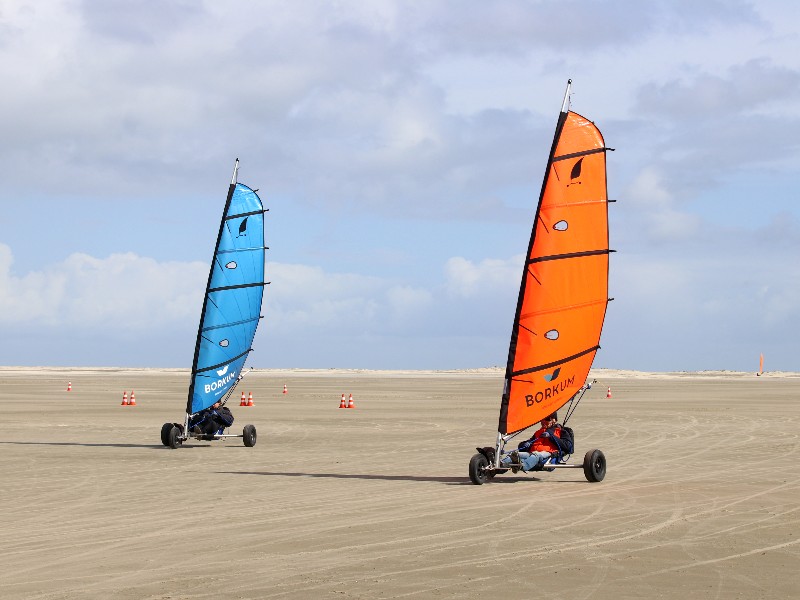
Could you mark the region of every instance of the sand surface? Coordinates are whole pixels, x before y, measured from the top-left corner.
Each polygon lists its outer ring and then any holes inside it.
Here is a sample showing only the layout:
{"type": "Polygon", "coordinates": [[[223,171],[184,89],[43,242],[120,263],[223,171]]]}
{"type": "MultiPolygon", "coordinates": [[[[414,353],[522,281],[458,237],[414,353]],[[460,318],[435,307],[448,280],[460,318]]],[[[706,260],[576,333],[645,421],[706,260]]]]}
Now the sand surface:
{"type": "Polygon", "coordinates": [[[178,370],[0,368],[2,433],[0,440],[0,598],[52,599],[309,598],[552,598],[567,599],[686,598],[798,598],[800,589],[800,376],[793,374],[592,372],[598,380],[569,424],[575,429],[578,454],[600,447],[608,458],[608,473],[604,482],[588,484],[579,468],[536,475],[501,475],[482,487],[470,484],[466,467],[475,447],[494,444],[503,374],[496,368],[465,372],[259,371],[249,374],[239,389],[253,393],[256,406],[242,409],[232,401],[236,431],[249,422],[258,427],[258,445],[246,449],[239,440],[191,443],[175,451],[160,445],[161,423],[182,419],[189,372],[178,370]],[[354,394],[356,410],[338,410],[341,393],[354,394]],[[135,390],[137,407],[120,407],[122,392],[135,390]]]}

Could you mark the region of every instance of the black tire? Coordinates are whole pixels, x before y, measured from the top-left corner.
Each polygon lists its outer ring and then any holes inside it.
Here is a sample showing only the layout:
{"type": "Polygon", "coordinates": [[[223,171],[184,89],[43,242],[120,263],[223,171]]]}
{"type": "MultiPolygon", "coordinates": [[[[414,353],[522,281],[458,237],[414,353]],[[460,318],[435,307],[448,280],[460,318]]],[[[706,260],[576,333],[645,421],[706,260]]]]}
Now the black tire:
{"type": "Polygon", "coordinates": [[[256,429],[254,425],[249,424],[244,426],[243,431],[243,442],[246,447],[252,447],[256,444],[257,438],[257,434],[256,429]]]}
{"type": "Polygon", "coordinates": [[[164,423],[161,430],[161,441],[164,446],[169,446],[169,434],[174,425],[173,423],[164,423]]]}
{"type": "Polygon", "coordinates": [[[602,451],[598,449],[594,449],[588,451],[585,455],[583,463],[583,468],[586,479],[590,482],[599,482],[604,479],[606,472],[606,460],[602,451]]]}
{"type": "Polygon", "coordinates": [[[170,430],[168,436],[168,446],[173,449],[176,449],[182,445],[181,434],[181,429],[173,424],[173,426],[170,430]]]}
{"type": "Polygon", "coordinates": [[[476,485],[481,485],[491,479],[495,473],[487,471],[487,469],[489,462],[484,454],[478,453],[471,458],[469,465],[469,476],[471,481],[476,485]]]}

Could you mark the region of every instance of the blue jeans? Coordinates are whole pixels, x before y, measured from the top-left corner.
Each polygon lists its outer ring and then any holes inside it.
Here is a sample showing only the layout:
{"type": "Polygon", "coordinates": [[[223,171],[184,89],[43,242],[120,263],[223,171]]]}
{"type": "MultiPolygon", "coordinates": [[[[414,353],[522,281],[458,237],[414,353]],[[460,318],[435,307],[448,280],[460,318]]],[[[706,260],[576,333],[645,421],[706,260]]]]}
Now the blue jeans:
{"type": "MultiPolygon", "coordinates": [[[[535,468],[538,464],[543,463],[551,457],[552,453],[545,451],[523,452],[518,452],[523,471],[526,472],[535,468]]],[[[511,459],[509,455],[507,455],[501,459],[501,464],[507,465],[511,463],[511,459]]]]}

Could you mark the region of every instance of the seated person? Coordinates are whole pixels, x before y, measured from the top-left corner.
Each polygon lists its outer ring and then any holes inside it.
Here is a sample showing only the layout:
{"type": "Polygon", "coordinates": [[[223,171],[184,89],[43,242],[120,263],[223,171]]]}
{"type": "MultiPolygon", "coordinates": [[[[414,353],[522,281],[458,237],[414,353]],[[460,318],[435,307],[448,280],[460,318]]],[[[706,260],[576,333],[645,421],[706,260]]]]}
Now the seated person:
{"type": "Polygon", "coordinates": [[[500,464],[511,467],[512,472],[517,472],[520,468],[525,472],[533,470],[541,470],[542,465],[553,456],[563,452],[564,446],[553,438],[561,439],[562,428],[557,422],[557,413],[553,413],[540,422],[541,426],[530,439],[519,444],[519,449],[511,452],[502,458],[500,464]]]}
{"type": "Polygon", "coordinates": [[[203,435],[209,439],[213,439],[213,435],[221,432],[227,427],[233,424],[234,418],[230,410],[226,406],[222,406],[220,402],[216,402],[211,406],[195,414],[191,419],[189,425],[190,431],[197,435],[203,435]]]}

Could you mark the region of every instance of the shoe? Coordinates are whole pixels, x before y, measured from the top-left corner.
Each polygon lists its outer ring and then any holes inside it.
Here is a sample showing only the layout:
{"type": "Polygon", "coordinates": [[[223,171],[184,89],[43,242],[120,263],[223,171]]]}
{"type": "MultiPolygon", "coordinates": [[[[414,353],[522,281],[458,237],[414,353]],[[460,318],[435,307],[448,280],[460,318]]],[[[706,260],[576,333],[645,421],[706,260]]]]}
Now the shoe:
{"type": "Polygon", "coordinates": [[[516,473],[520,470],[521,466],[520,459],[518,451],[514,450],[509,455],[512,464],[511,469],[512,473],[516,473]]]}
{"type": "Polygon", "coordinates": [[[202,432],[202,431],[199,426],[194,426],[191,430],[192,433],[196,435],[200,435],[202,432]]]}

